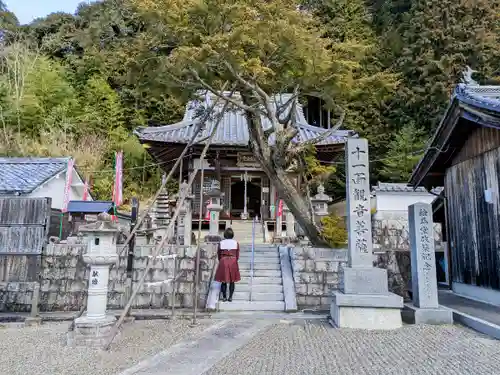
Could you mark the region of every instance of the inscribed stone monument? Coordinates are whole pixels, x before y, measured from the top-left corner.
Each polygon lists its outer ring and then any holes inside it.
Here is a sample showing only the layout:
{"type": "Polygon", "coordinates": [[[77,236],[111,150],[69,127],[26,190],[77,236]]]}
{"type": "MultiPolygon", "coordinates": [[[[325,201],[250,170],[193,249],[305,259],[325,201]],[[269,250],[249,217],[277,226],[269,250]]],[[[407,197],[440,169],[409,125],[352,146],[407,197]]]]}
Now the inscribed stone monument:
{"type": "Polygon", "coordinates": [[[369,176],[369,162],[368,143],[366,139],[349,138],[346,147],[346,155],[347,171],[346,176],[348,223],[348,266],[343,268],[340,273],[341,278],[340,291],[334,292],[332,302],[330,314],[334,325],[340,327],[374,329],[390,329],[402,327],[400,310],[403,306],[403,298],[388,291],[387,270],[373,267],[373,249],[371,224],[369,176]]]}
{"type": "Polygon", "coordinates": [[[418,324],[450,324],[453,322],[451,310],[440,308],[438,301],[436,267],[433,228],[432,209],[431,205],[426,203],[417,203],[409,206],[409,222],[411,253],[411,264],[413,303],[405,305],[405,310],[403,314],[404,320],[418,324]]]}

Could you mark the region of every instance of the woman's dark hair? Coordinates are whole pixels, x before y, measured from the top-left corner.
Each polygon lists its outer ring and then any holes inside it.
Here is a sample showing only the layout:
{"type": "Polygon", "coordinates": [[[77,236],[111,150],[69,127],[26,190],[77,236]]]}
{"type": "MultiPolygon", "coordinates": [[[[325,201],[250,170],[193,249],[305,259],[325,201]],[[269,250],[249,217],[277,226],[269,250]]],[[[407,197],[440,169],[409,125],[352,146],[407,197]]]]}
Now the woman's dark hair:
{"type": "Polygon", "coordinates": [[[234,233],[232,229],[230,228],[228,228],[224,231],[224,235],[223,235],[225,239],[233,239],[234,235],[234,233]]]}

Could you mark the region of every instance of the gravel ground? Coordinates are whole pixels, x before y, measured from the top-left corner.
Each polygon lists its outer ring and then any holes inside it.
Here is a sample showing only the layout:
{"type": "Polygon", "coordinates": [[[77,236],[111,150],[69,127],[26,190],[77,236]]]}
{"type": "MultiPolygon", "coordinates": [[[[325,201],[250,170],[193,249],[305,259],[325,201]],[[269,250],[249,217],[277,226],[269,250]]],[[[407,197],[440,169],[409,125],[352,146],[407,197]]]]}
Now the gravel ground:
{"type": "Polygon", "coordinates": [[[422,375],[465,375],[474,374],[487,375],[500,374],[500,342],[459,326],[405,326],[402,330],[388,331],[362,331],[342,329],[334,329],[325,322],[319,321],[307,321],[288,324],[277,324],[252,338],[248,344],[223,359],[202,375],[296,375],[300,374],[309,375],[422,375]]]}
{"type": "Polygon", "coordinates": [[[201,321],[197,327],[191,328],[189,320],[180,320],[172,322],[163,320],[152,320],[148,321],[137,321],[125,326],[120,336],[116,338],[109,352],[103,352],[98,349],[82,348],[70,348],[65,345],[69,322],[45,324],[39,327],[11,328],[0,328],[0,374],[11,375],[27,375],[31,374],[44,375],[114,375],[138,362],[145,357],[153,355],[184,339],[192,338],[212,324],[208,321],[201,321]]]}

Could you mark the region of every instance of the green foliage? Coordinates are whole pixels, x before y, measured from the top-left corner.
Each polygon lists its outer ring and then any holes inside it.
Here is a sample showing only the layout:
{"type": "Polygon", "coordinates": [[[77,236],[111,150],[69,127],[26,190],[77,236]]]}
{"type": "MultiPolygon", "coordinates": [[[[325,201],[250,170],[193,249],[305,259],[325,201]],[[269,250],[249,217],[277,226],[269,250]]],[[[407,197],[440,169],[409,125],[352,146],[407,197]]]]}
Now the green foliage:
{"type": "Polygon", "coordinates": [[[395,182],[408,181],[414,168],[423,155],[426,143],[426,139],[423,131],[410,125],[406,125],[396,134],[389,144],[386,157],[383,161],[383,167],[380,174],[387,180],[395,182]]]}
{"type": "MultiPolygon", "coordinates": [[[[346,113],[344,128],[352,129],[370,141],[372,180],[406,181],[413,168],[447,105],[451,91],[467,64],[477,71],[482,82],[498,82],[500,0],[319,0],[311,1],[203,0],[107,0],[80,5],[75,15],[56,13],[20,27],[15,15],[0,1],[0,153],[7,155],[75,155],[83,173],[92,177],[98,198],[110,199],[114,151],[124,149],[126,199],[133,195],[150,196],[158,185],[161,173],[130,132],[138,125],[173,123],[180,120],[186,100],[201,83],[194,84],[193,71],[208,85],[218,88],[225,79],[235,83],[235,73],[252,82],[258,82],[268,92],[290,91],[298,84],[305,93],[321,97],[336,114],[341,107],[346,113]],[[299,3],[305,8],[303,13],[295,12],[299,3]]],[[[338,197],[343,191],[343,165],[326,167],[318,163],[312,151],[304,154],[308,180],[325,182],[328,192],[338,197]]]]}
{"type": "Polygon", "coordinates": [[[346,246],[348,237],[344,219],[341,217],[331,214],[321,219],[321,232],[323,236],[327,241],[333,248],[344,247],[346,246]]]}

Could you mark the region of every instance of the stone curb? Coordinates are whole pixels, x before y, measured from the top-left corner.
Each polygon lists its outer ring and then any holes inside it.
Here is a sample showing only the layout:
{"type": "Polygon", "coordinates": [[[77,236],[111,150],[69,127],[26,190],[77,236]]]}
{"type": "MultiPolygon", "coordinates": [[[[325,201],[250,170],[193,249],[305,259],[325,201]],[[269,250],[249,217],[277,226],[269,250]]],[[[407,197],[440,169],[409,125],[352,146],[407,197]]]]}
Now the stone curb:
{"type": "Polygon", "coordinates": [[[440,305],[441,308],[444,308],[452,311],[453,317],[454,322],[459,323],[476,331],[484,334],[494,338],[500,341],[500,326],[495,324],[473,316],[467,314],[457,310],[440,305]]]}

